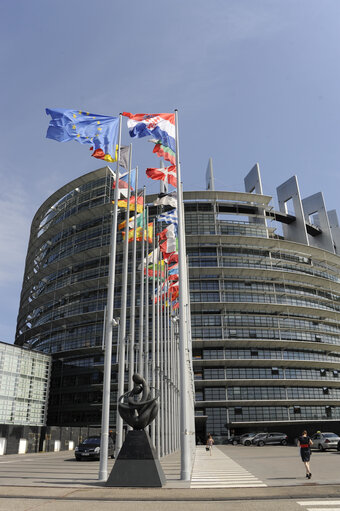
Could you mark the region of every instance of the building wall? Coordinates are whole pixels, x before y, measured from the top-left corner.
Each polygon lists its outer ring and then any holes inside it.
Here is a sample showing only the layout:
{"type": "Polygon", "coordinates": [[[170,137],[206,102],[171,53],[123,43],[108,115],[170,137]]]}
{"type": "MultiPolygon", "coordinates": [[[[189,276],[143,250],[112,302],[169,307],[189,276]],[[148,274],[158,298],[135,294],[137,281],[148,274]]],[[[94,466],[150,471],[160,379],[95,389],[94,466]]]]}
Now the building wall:
{"type": "Polygon", "coordinates": [[[6,343],[0,342],[0,424],[7,424],[39,426],[46,425],[47,411],[47,403],[50,377],[51,357],[37,352],[30,351],[6,343]]]}
{"type": "Polygon", "coordinates": [[[207,192],[196,193],[196,202],[187,203],[185,214],[190,281],[191,316],[196,397],[197,437],[203,437],[208,431],[223,442],[231,431],[267,430],[272,429],[289,431],[296,437],[301,425],[339,431],[338,423],[340,416],[340,257],[331,252],[284,239],[276,234],[276,222],[254,223],[257,215],[263,219],[262,207],[271,212],[263,196],[254,195],[251,202],[248,194],[219,193],[214,200],[207,201],[207,192]],[[252,216],[245,217],[244,213],[247,207],[253,210],[252,216]]]}
{"type": "MultiPolygon", "coordinates": [[[[197,431],[202,438],[209,431],[224,442],[232,430],[295,429],[310,424],[312,428],[325,424],[328,430],[336,429],[340,414],[340,319],[340,257],[334,252],[311,244],[308,240],[323,233],[318,227],[306,224],[301,207],[298,220],[308,235],[306,243],[297,242],[289,233],[297,234],[292,225],[298,217],[273,210],[270,196],[248,193],[211,191],[184,192],[187,254],[189,266],[193,360],[195,375],[197,431]],[[281,223],[291,226],[285,239],[278,234],[281,223]]],[[[111,173],[105,168],[82,176],[58,190],[39,209],[33,220],[18,318],[16,344],[28,343],[34,348],[53,355],[49,425],[100,426],[103,365],[102,341],[103,313],[106,300],[112,183],[111,173]]],[[[114,427],[117,395],[116,334],[114,330],[110,427],[114,427]]],[[[117,280],[115,294],[115,314],[119,315],[121,259],[119,243],[117,262],[117,280]]],[[[290,190],[286,187],[282,203],[289,199],[290,190]]],[[[150,208],[150,219],[157,210],[150,208]]]]}

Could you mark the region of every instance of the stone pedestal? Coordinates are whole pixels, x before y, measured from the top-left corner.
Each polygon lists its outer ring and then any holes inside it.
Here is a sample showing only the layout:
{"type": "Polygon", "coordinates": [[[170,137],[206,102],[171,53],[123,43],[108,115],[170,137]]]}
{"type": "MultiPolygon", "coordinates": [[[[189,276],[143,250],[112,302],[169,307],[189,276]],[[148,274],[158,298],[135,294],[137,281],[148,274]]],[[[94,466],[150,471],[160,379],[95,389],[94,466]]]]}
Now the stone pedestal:
{"type": "Polygon", "coordinates": [[[116,460],[110,475],[106,483],[107,487],[162,487],[166,482],[165,476],[155,450],[151,443],[149,436],[144,430],[130,430],[116,460]]]}

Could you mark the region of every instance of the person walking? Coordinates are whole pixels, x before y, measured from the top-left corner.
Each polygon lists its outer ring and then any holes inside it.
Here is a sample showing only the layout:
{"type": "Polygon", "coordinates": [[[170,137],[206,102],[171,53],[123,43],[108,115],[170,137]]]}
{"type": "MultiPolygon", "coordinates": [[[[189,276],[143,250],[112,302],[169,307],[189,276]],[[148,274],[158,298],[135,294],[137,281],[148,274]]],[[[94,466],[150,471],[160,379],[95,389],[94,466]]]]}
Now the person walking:
{"type": "Polygon", "coordinates": [[[304,430],[298,440],[298,445],[300,448],[300,453],[303,464],[304,463],[306,471],[306,478],[310,479],[312,475],[310,471],[310,465],[311,447],[313,443],[311,439],[308,435],[306,430],[304,430]]]}
{"type": "Polygon", "coordinates": [[[206,447],[207,445],[207,450],[209,450],[210,454],[211,457],[212,453],[212,447],[214,443],[214,441],[210,433],[209,434],[207,440],[206,447]]]}

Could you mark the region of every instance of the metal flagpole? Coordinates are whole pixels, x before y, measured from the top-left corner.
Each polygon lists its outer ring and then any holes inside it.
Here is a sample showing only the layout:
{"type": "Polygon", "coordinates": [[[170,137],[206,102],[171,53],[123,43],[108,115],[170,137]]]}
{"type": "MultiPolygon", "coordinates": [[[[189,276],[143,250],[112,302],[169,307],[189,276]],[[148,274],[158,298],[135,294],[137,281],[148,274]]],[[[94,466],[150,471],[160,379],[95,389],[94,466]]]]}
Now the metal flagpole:
{"type": "MultiPolygon", "coordinates": [[[[155,313],[155,273],[156,269],[155,260],[155,220],[153,220],[153,234],[152,238],[153,240],[152,245],[153,249],[152,256],[152,266],[153,270],[152,275],[152,331],[151,354],[151,385],[154,389],[156,385],[156,374],[155,376],[156,362],[155,358],[156,356],[156,336],[155,313]]],[[[155,425],[156,425],[154,420],[151,424],[151,438],[154,446],[156,445],[155,438],[155,431],[156,433],[155,425]]]]}
{"type": "MultiPolygon", "coordinates": [[[[143,376],[143,356],[144,348],[143,344],[144,324],[144,275],[145,263],[144,259],[145,257],[144,250],[145,242],[144,244],[145,222],[145,192],[146,188],[144,185],[143,198],[143,227],[142,231],[143,233],[142,237],[141,250],[141,262],[140,285],[140,297],[139,320],[139,353],[138,368],[139,374],[143,376]]],[[[148,262],[146,261],[146,267],[148,262]]]]}
{"type": "Polygon", "coordinates": [[[148,263],[149,241],[148,242],[149,235],[148,229],[149,219],[149,210],[147,206],[146,211],[146,238],[145,242],[146,246],[146,250],[147,256],[146,254],[147,262],[146,266],[145,289],[145,349],[144,347],[145,362],[144,366],[145,368],[144,377],[146,382],[149,383],[149,286],[148,267],[148,263]]]}
{"type": "MultiPolygon", "coordinates": [[[[128,267],[129,237],[129,223],[130,207],[131,185],[131,170],[132,148],[132,144],[130,144],[129,161],[128,190],[125,232],[125,236],[124,245],[122,278],[121,289],[121,311],[119,337],[119,350],[118,373],[118,385],[117,398],[119,398],[124,392],[125,370],[125,356],[126,334],[126,322],[127,300],[128,267]]],[[[116,431],[116,442],[115,451],[117,456],[122,446],[123,440],[123,421],[118,412],[118,406],[117,408],[116,431]]]]}
{"type": "Polygon", "coordinates": [[[103,388],[102,408],[101,429],[101,442],[100,459],[98,479],[106,481],[107,477],[108,444],[109,434],[110,397],[111,383],[112,349],[112,340],[113,326],[117,326],[117,322],[113,320],[114,298],[115,274],[116,252],[117,222],[119,189],[118,189],[121,134],[122,115],[120,113],[119,118],[118,147],[117,153],[116,180],[116,184],[114,194],[114,203],[112,219],[109,261],[109,271],[107,295],[105,340],[104,363],[103,388]]]}
{"type": "MultiPolygon", "coordinates": [[[[156,353],[156,386],[160,393],[161,391],[160,366],[160,270],[161,266],[159,263],[159,250],[158,248],[157,257],[157,310],[156,308],[157,314],[156,316],[157,320],[157,332],[156,353]]],[[[161,454],[160,428],[161,418],[161,410],[162,404],[160,401],[158,410],[156,426],[157,435],[157,443],[156,445],[157,449],[157,453],[160,458],[161,454]]]]}
{"type": "MultiPolygon", "coordinates": [[[[137,225],[137,208],[138,186],[138,167],[136,167],[135,195],[135,206],[134,229],[133,247],[132,250],[133,254],[132,261],[131,295],[130,302],[130,328],[129,335],[130,339],[129,350],[129,388],[132,388],[133,384],[132,378],[134,371],[135,345],[135,307],[136,285],[136,259],[137,245],[136,241],[137,225]]],[[[132,429],[132,427],[128,425],[128,429],[132,429]]]]}
{"type": "Polygon", "coordinates": [[[185,249],[184,214],[182,186],[181,177],[179,153],[178,112],[176,108],[175,115],[176,151],[177,185],[178,193],[178,243],[179,265],[179,352],[180,374],[180,386],[181,390],[180,399],[180,425],[181,447],[181,479],[187,481],[191,479],[192,464],[191,437],[194,433],[190,428],[190,418],[188,415],[188,409],[191,410],[191,405],[189,401],[189,390],[187,370],[188,352],[187,348],[188,344],[188,330],[186,308],[189,299],[187,289],[187,279],[185,249]]]}
{"type": "Polygon", "coordinates": [[[164,446],[165,430],[165,422],[164,418],[165,412],[164,387],[164,328],[163,305],[163,288],[161,284],[160,295],[160,401],[161,405],[160,424],[161,432],[160,430],[161,438],[161,455],[164,456],[165,452],[164,446]]]}

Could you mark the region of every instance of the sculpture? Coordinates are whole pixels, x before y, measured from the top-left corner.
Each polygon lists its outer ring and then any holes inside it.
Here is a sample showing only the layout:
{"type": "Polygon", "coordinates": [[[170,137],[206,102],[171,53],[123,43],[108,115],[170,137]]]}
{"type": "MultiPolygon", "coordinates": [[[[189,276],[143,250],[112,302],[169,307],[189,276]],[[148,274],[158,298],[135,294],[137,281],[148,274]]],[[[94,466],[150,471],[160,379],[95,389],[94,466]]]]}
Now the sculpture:
{"type": "Polygon", "coordinates": [[[144,430],[152,421],[156,417],[158,409],[158,405],[156,401],[159,396],[159,391],[155,389],[155,396],[152,397],[151,389],[143,377],[136,373],[132,377],[134,384],[133,389],[130,391],[120,396],[118,403],[118,409],[121,416],[134,430],[144,430]],[[138,398],[141,393],[141,396],[138,398]]]}
{"type": "Polygon", "coordinates": [[[144,378],[137,373],[132,376],[134,384],[133,389],[119,397],[118,402],[118,409],[120,416],[134,429],[127,432],[126,438],[120,450],[110,475],[106,482],[106,486],[113,487],[162,487],[166,482],[165,476],[154,447],[145,428],[149,425],[156,416],[158,411],[158,405],[156,401],[159,396],[159,391],[153,388],[154,396],[152,398],[152,391],[144,378]]]}

